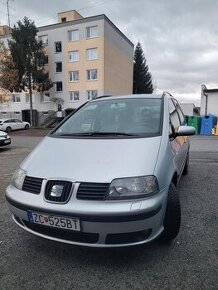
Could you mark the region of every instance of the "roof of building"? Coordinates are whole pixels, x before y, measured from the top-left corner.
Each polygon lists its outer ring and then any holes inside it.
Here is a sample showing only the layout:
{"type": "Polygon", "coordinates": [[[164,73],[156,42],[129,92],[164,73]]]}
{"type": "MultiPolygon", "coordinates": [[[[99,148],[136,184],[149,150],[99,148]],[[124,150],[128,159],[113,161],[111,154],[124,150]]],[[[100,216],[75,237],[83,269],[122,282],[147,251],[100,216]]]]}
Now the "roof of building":
{"type": "Polygon", "coordinates": [[[209,93],[218,92],[218,88],[210,89],[207,88],[206,85],[202,84],[204,85],[201,85],[202,92],[205,93],[209,93]]]}
{"type": "MultiPolygon", "coordinates": [[[[55,29],[61,27],[65,27],[77,24],[93,21],[99,20],[103,20],[102,19],[108,22],[131,46],[135,46],[134,45],[120,30],[105,14],[101,14],[101,15],[92,16],[74,20],[70,21],[63,22],[57,23],[52,24],[39,27],[37,27],[38,31],[38,32],[55,29]]],[[[5,35],[0,35],[0,39],[7,38],[11,35],[9,34],[5,35]]]]}
{"type": "Polygon", "coordinates": [[[209,93],[218,92],[218,88],[213,88],[215,89],[208,89],[204,90],[204,92],[209,93]]]}

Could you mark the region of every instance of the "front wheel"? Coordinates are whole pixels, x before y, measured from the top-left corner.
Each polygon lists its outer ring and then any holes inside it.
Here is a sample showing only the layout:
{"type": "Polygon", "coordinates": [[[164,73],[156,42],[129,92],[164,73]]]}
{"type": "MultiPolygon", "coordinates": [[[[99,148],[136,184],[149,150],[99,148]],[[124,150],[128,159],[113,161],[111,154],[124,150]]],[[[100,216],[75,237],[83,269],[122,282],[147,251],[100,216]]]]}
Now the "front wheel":
{"type": "Polygon", "coordinates": [[[26,131],[28,128],[29,130],[29,125],[27,123],[25,126],[26,131]]]}
{"type": "Polygon", "coordinates": [[[162,242],[169,242],[173,240],[178,234],[180,229],[181,221],[181,210],[179,197],[176,191],[176,186],[172,183],[171,182],[169,189],[166,210],[163,224],[164,228],[164,229],[160,237],[162,242]]]}
{"type": "Polygon", "coordinates": [[[12,128],[8,126],[6,129],[7,134],[8,133],[12,132],[12,128]]]}

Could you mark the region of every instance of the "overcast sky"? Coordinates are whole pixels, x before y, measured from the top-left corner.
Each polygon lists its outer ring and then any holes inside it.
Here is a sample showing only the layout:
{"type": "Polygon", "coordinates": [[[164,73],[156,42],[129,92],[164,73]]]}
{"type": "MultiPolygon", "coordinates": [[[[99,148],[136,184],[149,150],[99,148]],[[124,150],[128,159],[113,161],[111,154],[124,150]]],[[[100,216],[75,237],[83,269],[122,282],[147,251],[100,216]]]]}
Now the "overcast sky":
{"type": "MultiPolygon", "coordinates": [[[[218,0],[10,0],[10,18],[12,26],[18,20],[26,16],[35,21],[36,26],[41,26],[57,22],[57,12],[75,9],[84,17],[101,14],[106,14],[115,25],[135,44],[139,41],[141,42],[150,71],[153,77],[153,81],[156,87],[156,93],[165,90],[170,92],[179,100],[185,102],[193,102],[198,106],[200,103],[200,96],[201,84],[205,84],[209,88],[218,88],[218,0]]],[[[6,0],[0,0],[0,25],[7,24],[7,14],[6,0]]]]}

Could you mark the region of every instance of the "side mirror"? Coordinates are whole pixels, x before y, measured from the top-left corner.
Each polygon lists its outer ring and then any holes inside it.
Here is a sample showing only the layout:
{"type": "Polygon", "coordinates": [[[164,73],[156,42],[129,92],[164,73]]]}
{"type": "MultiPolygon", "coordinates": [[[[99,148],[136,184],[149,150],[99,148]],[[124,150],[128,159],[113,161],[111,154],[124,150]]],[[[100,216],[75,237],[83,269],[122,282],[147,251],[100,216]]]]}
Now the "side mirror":
{"type": "Polygon", "coordinates": [[[177,133],[176,131],[176,136],[188,136],[195,135],[196,133],[196,129],[194,127],[190,126],[180,126],[178,129],[177,133]]]}

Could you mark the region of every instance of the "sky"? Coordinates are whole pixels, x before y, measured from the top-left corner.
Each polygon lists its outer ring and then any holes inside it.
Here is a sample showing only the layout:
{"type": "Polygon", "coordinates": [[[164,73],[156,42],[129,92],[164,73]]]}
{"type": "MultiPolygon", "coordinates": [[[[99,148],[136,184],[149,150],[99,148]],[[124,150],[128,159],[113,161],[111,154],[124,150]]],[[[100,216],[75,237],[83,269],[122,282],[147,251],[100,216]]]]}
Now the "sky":
{"type": "MultiPolygon", "coordinates": [[[[26,16],[35,21],[36,26],[41,26],[57,22],[57,13],[63,11],[76,9],[83,17],[104,14],[136,45],[138,41],[142,44],[143,49],[150,73],[151,72],[156,93],[167,91],[174,95],[181,102],[192,102],[200,106],[201,85],[204,84],[209,88],[218,88],[218,27],[217,23],[218,15],[218,0],[9,0],[10,21],[12,26],[19,20],[26,16]]],[[[6,0],[0,0],[0,25],[8,24],[6,0]]]]}

